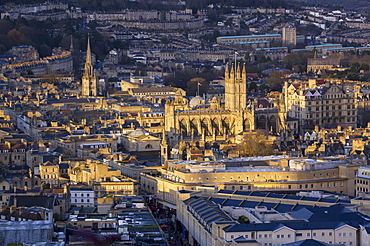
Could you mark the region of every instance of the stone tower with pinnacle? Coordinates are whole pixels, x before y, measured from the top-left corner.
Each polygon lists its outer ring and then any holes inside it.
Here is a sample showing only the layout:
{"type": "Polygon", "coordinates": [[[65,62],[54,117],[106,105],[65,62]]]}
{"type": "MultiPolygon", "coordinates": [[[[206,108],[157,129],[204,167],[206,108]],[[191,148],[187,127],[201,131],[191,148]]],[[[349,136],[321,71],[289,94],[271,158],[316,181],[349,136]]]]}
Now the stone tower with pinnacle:
{"type": "Polygon", "coordinates": [[[247,89],[247,74],[245,65],[241,63],[234,64],[234,62],[229,70],[229,65],[226,66],[225,75],[225,108],[234,111],[241,111],[245,109],[247,104],[247,97],[246,93],[247,89]]]}

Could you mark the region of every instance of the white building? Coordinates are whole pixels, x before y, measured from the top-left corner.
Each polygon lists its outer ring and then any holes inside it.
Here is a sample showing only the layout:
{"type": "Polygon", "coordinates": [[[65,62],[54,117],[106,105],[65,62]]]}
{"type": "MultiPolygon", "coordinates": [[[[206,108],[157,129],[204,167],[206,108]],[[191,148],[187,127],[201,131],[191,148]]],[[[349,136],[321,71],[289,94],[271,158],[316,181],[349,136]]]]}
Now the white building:
{"type": "Polygon", "coordinates": [[[92,188],[74,187],[72,188],[70,188],[70,205],[72,205],[84,207],[92,207],[95,205],[94,200],[94,192],[92,188]]]}

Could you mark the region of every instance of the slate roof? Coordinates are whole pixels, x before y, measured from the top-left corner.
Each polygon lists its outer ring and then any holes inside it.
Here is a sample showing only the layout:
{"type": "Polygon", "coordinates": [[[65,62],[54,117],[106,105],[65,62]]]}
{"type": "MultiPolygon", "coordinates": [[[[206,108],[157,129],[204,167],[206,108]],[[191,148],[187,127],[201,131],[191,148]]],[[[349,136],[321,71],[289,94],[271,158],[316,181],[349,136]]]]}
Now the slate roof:
{"type": "Polygon", "coordinates": [[[339,205],[335,205],[328,207],[306,207],[292,213],[291,216],[296,219],[303,219],[312,222],[338,221],[344,222],[354,227],[358,228],[360,224],[364,225],[370,222],[370,218],[358,212],[354,212],[343,206],[338,204],[339,205]]]}
{"type": "Polygon", "coordinates": [[[299,241],[286,244],[283,244],[283,246],[326,246],[329,244],[312,239],[308,239],[300,241],[299,241]]]}
{"type": "Polygon", "coordinates": [[[225,227],[224,230],[226,232],[236,232],[259,231],[274,231],[279,229],[283,227],[286,227],[296,231],[299,230],[309,230],[332,229],[336,229],[346,225],[345,223],[338,221],[314,222],[307,222],[300,220],[288,220],[284,221],[274,221],[270,223],[260,223],[240,224],[236,224],[225,227]]]}
{"type": "Polygon", "coordinates": [[[276,193],[268,192],[245,191],[224,190],[222,190],[222,189],[218,191],[218,194],[230,194],[242,196],[264,197],[266,197],[277,198],[287,200],[307,201],[320,202],[331,203],[335,204],[336,203],[350,203],[350,201],[348,200],[343,200],[335,198],[318,198],[314,197],[298,196],[293,195],[276,193]]]}
{"type": "Polygon", "coordinates": [[[33,207],[33,206],[46,208],[51,209],[59,203],[55,196],[51,196],[35,195],[36,196],[28,195],[24,195],[19,196],[10,196],[9,202],[8,206],[16,205],[18,207],[33,207]]]}
{"type": "Polygon", "coordinates": [[[269,209],[273,208],[275,210],[281,213],[291,212],[293,211],[297,211],[305,207],[313,207],[310,205],[288,204],[284,204],[276,202],[275,203],[271,202],[256,201],[252,201],[240,199],[235,199],[210,197],[209,200],[215,203],[216,204],[220,204],[223,206],[233,206],[249,208],[254,208],[257,206],[263,206],[268,208],[269,209]]]}
{"type": "Polygon", "coordinates": [[[218,205],[202,197],[192,197],[188,199],[183,202],[188,206],[190,211],[195,217],[199,217],[199,221],[206,227],[206,229],[210,230],[212,221],[213,222],[220,221],[227,221],[233,223],[234,223],[232,219],[223,211],[218,207],[218,205]]]}

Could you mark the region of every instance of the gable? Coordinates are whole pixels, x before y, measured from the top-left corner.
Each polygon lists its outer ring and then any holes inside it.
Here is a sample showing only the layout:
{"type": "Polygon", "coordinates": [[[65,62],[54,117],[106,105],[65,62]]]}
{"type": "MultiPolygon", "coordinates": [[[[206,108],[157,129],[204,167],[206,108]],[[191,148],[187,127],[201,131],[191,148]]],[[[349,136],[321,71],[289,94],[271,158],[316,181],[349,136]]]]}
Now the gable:
{"type": "Polygon", "coordinates": [[[278,227],[277,229],[273,230],[274,234],[276,232],[281,232],[279,233],[286,232],[295,232],[295,230],[284,225],[285,226],[278,227]]]}

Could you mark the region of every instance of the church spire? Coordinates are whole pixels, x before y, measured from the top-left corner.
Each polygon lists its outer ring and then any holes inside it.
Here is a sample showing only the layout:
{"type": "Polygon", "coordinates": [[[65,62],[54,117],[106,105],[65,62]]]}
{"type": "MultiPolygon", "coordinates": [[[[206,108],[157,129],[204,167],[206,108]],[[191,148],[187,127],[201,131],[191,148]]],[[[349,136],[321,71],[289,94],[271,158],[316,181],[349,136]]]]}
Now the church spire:
{"type": "Polygon", "coordinates": [[[86,54],[86,59],[84,67],[84,73],[82,77],[82,96],[97,96],[97,79],[95,74],[94,71],[92,59],[90,44],[90,38],[88,37],[87,49],[86,54]]]}
{"type": "Polygon", "coordinates": [[[88,36],[88,41],[86,55],[86,60],[84,68],[84,76],[90,77],[93,76],[93,68],[91,52],[90,43],[90,39],[88,36]]]}

